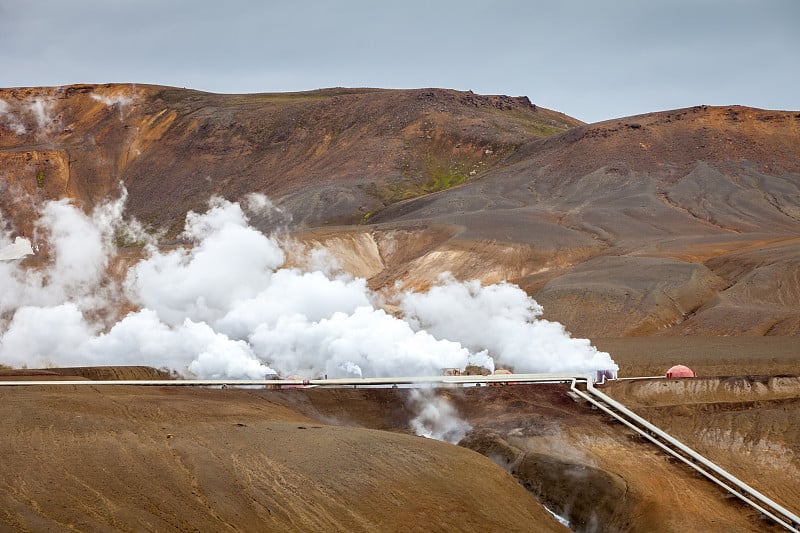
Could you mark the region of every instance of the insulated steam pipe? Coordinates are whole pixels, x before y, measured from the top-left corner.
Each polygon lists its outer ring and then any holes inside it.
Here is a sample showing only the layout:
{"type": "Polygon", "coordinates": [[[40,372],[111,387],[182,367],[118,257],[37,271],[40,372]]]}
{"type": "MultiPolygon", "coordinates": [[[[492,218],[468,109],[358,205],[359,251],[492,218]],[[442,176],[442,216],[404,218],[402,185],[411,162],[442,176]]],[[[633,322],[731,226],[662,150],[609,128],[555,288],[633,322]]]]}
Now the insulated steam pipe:
{"type": "Polygon", "coordinates": [[[659,428],[642,418],[619,402],[598,390],[594,387],[592,379],[586,377],[576,378],[571,381],[570,388],[572,392],[583,398],[647,439],[671,455],[677,458],[735,496],[788,530],[796,533],[800,533],[800,517],[790,511],[740,480],[659,428]],[[578,381],[586,383],[587,394],[577,388],[578,381]]]}

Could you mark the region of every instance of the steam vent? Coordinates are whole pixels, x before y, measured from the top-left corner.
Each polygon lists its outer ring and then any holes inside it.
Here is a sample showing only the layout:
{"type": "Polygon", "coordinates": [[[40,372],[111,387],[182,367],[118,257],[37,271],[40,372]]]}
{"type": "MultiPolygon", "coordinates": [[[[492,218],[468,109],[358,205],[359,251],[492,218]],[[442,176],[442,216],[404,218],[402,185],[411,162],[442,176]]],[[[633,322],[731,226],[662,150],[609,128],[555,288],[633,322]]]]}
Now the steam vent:
{"type": "Polygon", "coordinates": [[[666,373],[666,378],[683,378],[696,377],[696,373],[686,366],[682,365],[676,365],[668,369],[666,373]]]}

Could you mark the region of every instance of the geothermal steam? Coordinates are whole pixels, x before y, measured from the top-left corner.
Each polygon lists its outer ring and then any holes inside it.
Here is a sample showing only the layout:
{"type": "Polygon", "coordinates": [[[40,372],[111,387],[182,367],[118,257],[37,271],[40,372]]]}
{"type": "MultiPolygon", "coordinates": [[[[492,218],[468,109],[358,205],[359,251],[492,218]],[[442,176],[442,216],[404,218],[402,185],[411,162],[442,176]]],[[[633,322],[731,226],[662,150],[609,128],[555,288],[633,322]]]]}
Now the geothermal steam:
{"type": "Polygon", "coordinates": [[[456,444],[463,439],[471,427],[467,422],[460,417],[452,403],[446,397],[438,395],[435,389],[428,388],[424,389],[413,389],[409,396],[409,405],[417,414],[411,421],[410,425],[417,435],[423,436],[456,444]]]}
{"type": "Polygon", "coordinates": [[[4,100],[0,99],[0,125],[4,125],[9,129],[18,135],[22,135],[26,133],[27,129],[21,120],[12,112],[8,103],[4,100]]]}
{"type": "MultiPolygon", "coordinates": [[[[340,377],[436,375],[444,368],[509,366],[518,372],[617,370],[609,355],[593,348],[587,340],[571,339],[559,324],[536,319],[542,309],[518,287],[507,283],[489,286],[442,277],[438,285],[423,293],[403,292],[396,295],[400,317],[384,312],[381,298],[367,288],[365,280],[342,274],[323,249],[310,251],[305,258],[294,258],[294,264],[316,265],[316,269],[287,267],[286,242],[251,227],[248,218],[272,207],[264,197],[254,196],[244,206],[215,198],[205,213],[188,213],[183,238],[190,245],[166,249],[147,243],[143,258],[128,267],[122,282],[114,282],[109,270],[117,265],[115,241],[142,242],[148,239],[136,224],[122,222],[123,198],[86,214],[65,201],[49,202],[42,207],[33,240],[41,255],[49,256],[45,265],[26,269],[21,261],[0,261],[0,364],[15,366],[144,365],[171,369],[183,375],[204,378],[262,378],[267,374],[340,377]],[[118,309],[135,309],[124,316],[117,316],[118,309]]],[[[11,233],[0,231],[0,249],[12,245],[11,233]]]]}

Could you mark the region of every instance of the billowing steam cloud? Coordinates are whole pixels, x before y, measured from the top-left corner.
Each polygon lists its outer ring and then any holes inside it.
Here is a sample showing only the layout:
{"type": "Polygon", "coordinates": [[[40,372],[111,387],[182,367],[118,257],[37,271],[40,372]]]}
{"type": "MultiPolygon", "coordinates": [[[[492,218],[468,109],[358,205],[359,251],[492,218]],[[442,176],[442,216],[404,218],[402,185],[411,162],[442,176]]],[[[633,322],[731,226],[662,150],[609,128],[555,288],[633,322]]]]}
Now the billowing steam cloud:
{"type": "Polygon", "coordinates": [[[447,275],[440,279],[441,284],[424,293],[405,293],[401,303],[401,308],[408,322],[416,329],[424,329],[436,337],[456,340],[471,351],[488,350],[496,364],[512,368],[518,372],[576,372],[584,374],[601,369],[616,369],[608,355],[593,348],[588,339],[572,339],[560,323],[537,319],[544,309],[517,286],[506,283],[484,286],[477,281],[459,283],[447,275]]]}
{"type": "MultiPolygon", "coordinates": [[[[478,365],[493,369],[495,361],[518,372],[547,371],[586,372],[617,367],[606,353],[599,352],[586,341],[570,339],[559,324],[536,319],[542,309],[520,289],[510,284],[483,286],[476,282],[461,283],[447,277],[426,293],[406,292],[397,296],[403,319],[381,310],[379,297],[368,289],[365,280],[338,273],[331,263],[317,270],[286,267],[286,246],[250,226],[247,207],[215,198],[206,212],[188,214],[183,238],[193,245],[163,249],[146,244],[143,258],[131,266],[118,284],[108,272],[115,266],[115,243],[121,238],[142,242],[146,237],[138,226],[122,221],[124,195],[120,201],[102,206],[88,216],[65,201],[49,202],[42,207],[34,241],[52,257],[47,266],[25,269],[19,261],[0,262],[0,364],[19,366],[131,364],[167,367],[184,375],[206,378],[261,378],[269,374],[338,377],[355,376],[436,375],[444,368],[478,365]],[[119,309],[136,309],[120,318],[119,309]]],[[[246,205],[263,208],[270,205],[264,197],[254,197],[246,205]]],[[[316,252],[300,264],[317,264],[327,255],[316,252]]]]}

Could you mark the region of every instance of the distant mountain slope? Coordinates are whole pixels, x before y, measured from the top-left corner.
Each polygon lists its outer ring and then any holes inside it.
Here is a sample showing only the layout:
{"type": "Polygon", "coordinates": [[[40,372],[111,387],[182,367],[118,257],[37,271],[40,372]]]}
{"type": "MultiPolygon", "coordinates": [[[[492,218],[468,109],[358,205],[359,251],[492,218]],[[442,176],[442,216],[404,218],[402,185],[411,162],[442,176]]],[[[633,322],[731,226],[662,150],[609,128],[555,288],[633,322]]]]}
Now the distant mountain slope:
{"type": "Polygon", "coordinates": [[[776,112],[742,108],[719,108],[699,107],[577,127],[564,134],[529,143],[512,154],[503,167],[458,190],[389,210],[381,218],[416,218],[425,217],[445,206],[447,215],[480,212],[487,203],[540,210],[561,212],[561,224],[590,233],[595,238],[617,244],[628,238],[635,240],[668,234],[750,232],[762,230],[794,231],[800,218],[798,191],[800,176],[800,113],[776,112]],[[458,203],[453,198],[470,199],[468,204],[458,203]]]}
{"type": "Polygon", "coordinates": [[[521,147],[499,168],[462,187],[390,207],[373,220],[384,223],[458,224],[460,240],[513,244],[516,252],[503,257],[537,257],[506,270],[506,275],[531,291],[551,316],[581,335],[638,335],[658,332],[708,334],[797,334],[800,327],[800,113],[768,111],[739,107],[714,108],[703,106],[583,126],[521,147]]]}
{"type": "MultiPolygon", "coordinates": [[[[0,90],[0,177],[3,189],[16,184],[15,199],[23,192],[40,197],[72,196],[89,205],[125,184],[130,193],[128,212],[157,227],[179,225],[186,210],[201,208],[213,193],[236,201],[249,192],[261,191],[280,203],[297,224],[357,223],[392,202],[444,189],[483,174],[525,142],[582,124],[573,118],[532,105],[526,97],[486,96],[441,89],[403,90],[353,89],[328,89],[303,93],[235,95],[221,95],[166,87],[117,84],[0,90]]],[[[10,203],[5,199],[0,205],[7,211],[10,203]]]]}
{"type": "Polygon", "coordinates": [[[349,271],[368,278],[373,288],[424,287],[443,272],[487,282],[517,282],[545,306],[545,316],[563,322],[572,332],[583,336],[680,335],[795,335],[800,328],[800,112],[701,106],[585,125],[562,114],[537,107],[524,97],[488,96],[442,89],[393,90],[333,89],[287,94],[219,95],[166,87],[127,85],[81,86],[0,90],[0,208],[17,234],[32,235],[32,207],[46,198],[72,197],[88,208],[102,198],[117,194],[120,181],[129,190],[128,213],[174,238],[188,209],[202,209],[212,194],[238,201],[251,192],[264,192],[283,210],[280,218],[253,221],[262,228],[284,225],[302,239],[326,243],[349,271]]]}

